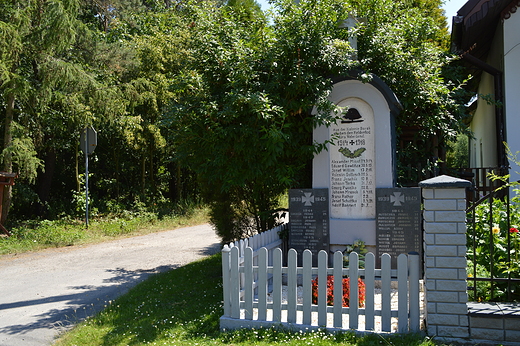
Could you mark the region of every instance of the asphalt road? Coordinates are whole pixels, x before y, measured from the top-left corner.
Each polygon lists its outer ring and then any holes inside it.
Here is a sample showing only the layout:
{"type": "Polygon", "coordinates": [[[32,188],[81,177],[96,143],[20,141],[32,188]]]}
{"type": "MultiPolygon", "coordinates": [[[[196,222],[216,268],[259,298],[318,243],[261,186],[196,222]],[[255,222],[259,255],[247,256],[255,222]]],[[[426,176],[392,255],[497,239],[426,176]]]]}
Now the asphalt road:
{"type": "Polygon", "coordinates": [[[219,240],[214,231],[209,225],[202,225],[92,245],[52,249],[26,254],[0,256],[0,346],[47,346],[52,344],[56,336],[79,321],[103,308],[107,302],[126,292],[130,288],[152,274],[174,269],[220,250],[219,240]]]}

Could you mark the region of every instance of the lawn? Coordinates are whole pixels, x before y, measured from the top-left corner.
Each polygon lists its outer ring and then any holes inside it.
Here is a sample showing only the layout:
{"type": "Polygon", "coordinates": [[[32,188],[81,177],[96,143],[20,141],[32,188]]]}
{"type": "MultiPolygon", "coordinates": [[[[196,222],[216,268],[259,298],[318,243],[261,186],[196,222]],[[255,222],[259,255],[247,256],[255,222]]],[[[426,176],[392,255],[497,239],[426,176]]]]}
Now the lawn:
{"type": "Polygon", "coordinates": [[[107,346],[126,345],[268,345],[277,344],[300,345],[412,345],[431,346],[440,344],[421,335],[399,335],[384,338],[375,334],[357,336],[351,332],[335,334],[330,334],[323,331],[304,333],[297,333],[274,329],[252,330],[245,330],[233,332],[220,332],[219,327],[219,318],[222,314],[221,303],[222,298],[221,267],[221,255],[217,254],[166,273],[156,275],[135,287],[125,295],[114,301],[108,302],[105,310],[81,323],[69,332],[61,336],[56,345],[61,346],[84,345],[103,345],[107,346]]]}

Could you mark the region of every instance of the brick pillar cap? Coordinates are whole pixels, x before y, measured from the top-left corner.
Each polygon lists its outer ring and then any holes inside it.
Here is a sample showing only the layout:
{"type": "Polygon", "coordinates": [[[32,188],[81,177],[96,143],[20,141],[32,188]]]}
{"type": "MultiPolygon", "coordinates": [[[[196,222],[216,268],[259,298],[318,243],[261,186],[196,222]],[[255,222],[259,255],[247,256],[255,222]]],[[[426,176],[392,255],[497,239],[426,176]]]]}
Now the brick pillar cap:
{"type": "Polygon", "coordinates": [[[473,186],[470,181],[466,180],[445,175],[435,177],[419,182],[419,187],[426,188],[465,188],[473,186]]]}

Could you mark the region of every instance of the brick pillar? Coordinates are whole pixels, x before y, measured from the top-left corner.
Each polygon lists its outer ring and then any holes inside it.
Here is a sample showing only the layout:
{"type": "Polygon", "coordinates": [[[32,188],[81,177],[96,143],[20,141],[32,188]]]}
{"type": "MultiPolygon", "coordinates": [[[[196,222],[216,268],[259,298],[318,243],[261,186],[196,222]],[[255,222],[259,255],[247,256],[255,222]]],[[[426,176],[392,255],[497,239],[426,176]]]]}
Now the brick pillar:
{"type": "Polygon", "coordinates": [[[455,178],[444,175],[420,182],[424,205],[423,217],[424,223],[424,274],[427,334],[431,336],[458,338],[469,338],[466,272],[466,199],[465,188],[472,186],[469,181],[455,178]]]}

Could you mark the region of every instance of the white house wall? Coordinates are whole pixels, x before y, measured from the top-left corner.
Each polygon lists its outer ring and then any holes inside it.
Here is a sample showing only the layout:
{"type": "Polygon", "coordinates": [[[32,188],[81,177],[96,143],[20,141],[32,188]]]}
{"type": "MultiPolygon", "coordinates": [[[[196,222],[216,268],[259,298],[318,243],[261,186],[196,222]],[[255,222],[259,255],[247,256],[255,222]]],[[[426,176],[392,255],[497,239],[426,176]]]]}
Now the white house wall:
{"type": "MultiPolygon", "coordinates": [[[[516,13],[512,13],[510,18],[504,21],[504,73],[505,95],[506,137],[506,140],[512,152],[515,153],[520,150],[520,34],[520,15],[518,11],[516,13]]],[[[520,168],[512,161],[511,180],[519,180],[520,176],[517,172],[520,168]]]]}
{"type": "MultiPolygon", "coordinates": [[[[475,138],[470,141],[470,167],[495,167],[498,165],[497,152],[495,109],[495,104],[491,101],[495,99],[494,81],[494,77],[483,71],[481,78],[478,91],[479,96],[477,106],[470,128],[475,138]]],[[[485,62],[499,70],[503,70],[502,55],[503,43],[503,39],[501,27],[498,27],[489,52],[485,62]]]]}
{"type": "MultiPolygon", "coordinates": [[[[471,123],[471,127],[474,137],[471,141],[470,148],[470,163],[471,167],[493,167],[497,165],[496,155],[497,151],[496,142],[496,136],[495,109],[493,104],[491,104],[483,98],[479,96],[477,107],[471,123]]],[[[479,95],[493,95],[494,91],[494,78],[487,73],[483,72],[478,91],[479,95]]]]}

